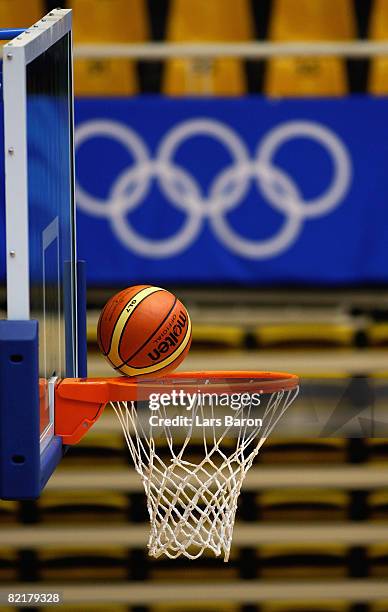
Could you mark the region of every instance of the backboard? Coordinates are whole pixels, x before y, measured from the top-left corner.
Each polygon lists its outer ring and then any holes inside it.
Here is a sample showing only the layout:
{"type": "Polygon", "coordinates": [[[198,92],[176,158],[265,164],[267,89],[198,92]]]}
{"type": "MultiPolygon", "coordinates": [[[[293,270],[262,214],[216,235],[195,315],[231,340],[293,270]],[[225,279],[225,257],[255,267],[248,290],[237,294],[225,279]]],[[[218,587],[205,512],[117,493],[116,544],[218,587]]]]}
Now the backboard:
{"type": "Polygon", "coordinates": [[[86,360],[85,339],[81,324],[85,303],[83,288],[83,267],[77,263],[74,185],[72,51],[71,10],[56,9],[3,47],[3,79],[6,215],[7,307],[7,321],[0,321],[0,353],[2,368],[0,379],[0,498],[36,498],[63,454],[61,440],[54,435],[54,388],[58,379],[86,374],[86,360]]]}

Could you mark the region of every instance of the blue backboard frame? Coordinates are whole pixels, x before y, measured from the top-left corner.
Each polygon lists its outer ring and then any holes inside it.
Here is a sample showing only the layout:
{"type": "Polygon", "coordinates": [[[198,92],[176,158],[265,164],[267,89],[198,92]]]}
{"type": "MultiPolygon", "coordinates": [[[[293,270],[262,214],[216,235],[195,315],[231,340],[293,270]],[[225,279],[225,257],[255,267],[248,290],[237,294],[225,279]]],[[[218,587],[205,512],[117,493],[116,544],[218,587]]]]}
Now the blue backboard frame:
{"type": "MultiPolygon", "coordinates": [[[[71,40],[71,10],[57,9],[27,30],[10,30],[3,33],[3,39],[18,36],[4,47],[4,72],[9,74],[4,80],[4,100],[7,226],[7,286],[8,320],[0,321],[0,499],[33,499],[38,497],[63,455],[61,438],[54,435],[54,421],[43,446],[41,431],[41,375],[39,371],[39,323],[31,317],[30,304],[29,239],[28,210],[29,202],[28,179],[29,174],[26,138],[27,120],[27,79],[23,74],[28,64],[67,34],[71,40]]],[[[70,260],[63,263],[63,273],[73,288],[64,297],[65,316],[70,322],[72,333],[66,335],[66,360],[62,373],[66,376],[86,376],[86,292],[85,263],[76,261],[76,248],[70,260]]],[[[69,144],[72,161],[70,175],[71,188],[73,195],[73,225],[71,229],[74,243],[76,239],[75,230],[74,173],[73,136],[71,132],[69,144]]],[[[53,390],[48,389],[46,384],[45,391],[52,398],[53,406],[49,409],[55,410],[53,390]]],[[[71,121],[73,121],[73,100],[71,91],[71,121]]],[[[70,45],[69,54],[71,67],[72,61],[70,45]]]]}

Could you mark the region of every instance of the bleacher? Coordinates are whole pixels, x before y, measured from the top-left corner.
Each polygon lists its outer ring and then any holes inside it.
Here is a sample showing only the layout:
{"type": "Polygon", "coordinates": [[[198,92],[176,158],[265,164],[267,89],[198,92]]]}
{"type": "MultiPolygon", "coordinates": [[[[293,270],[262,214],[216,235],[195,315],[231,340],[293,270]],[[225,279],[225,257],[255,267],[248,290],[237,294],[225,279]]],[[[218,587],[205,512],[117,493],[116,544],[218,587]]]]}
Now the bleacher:
{"type": "MultiPolygon", "coordinates": [[[[142,0],[74,0],[67,3],[74,9],[75,23],[75,43],[112,43],[107,33],[115,29],[116,35],[115,42],[128,43],[162,41],[175,43],[186,42],[244,42],[251,41],[296,42],[369,40],[376,41],[387,39],[388,29],[388,6],[386,0],[355,2],[351,0],[273,0],[273,2],[253,0],[214,0],[210,2],[203,0],[160,0],[157,7],[142,0]],[[335,19],[332,19],[332,8],[335,4],[335,19]]],[[[204,58],[184,59],[176,58],[164,62],[144,63],[121,59],[77,60],[75,72],[76,91],[78,95],[124,95],[138,93],[162,93],[166,95],[206,95],[233,96],[260,93],[275,97],[288,96],[341,96],[350,93],[370,92],[375,95],[386,95],[388,88],[388,60],[383,57],[370,60],[349,61],[332,57],[292,57],[271,59],[266,62],[229,58],[208,59],[204,58]]]]}

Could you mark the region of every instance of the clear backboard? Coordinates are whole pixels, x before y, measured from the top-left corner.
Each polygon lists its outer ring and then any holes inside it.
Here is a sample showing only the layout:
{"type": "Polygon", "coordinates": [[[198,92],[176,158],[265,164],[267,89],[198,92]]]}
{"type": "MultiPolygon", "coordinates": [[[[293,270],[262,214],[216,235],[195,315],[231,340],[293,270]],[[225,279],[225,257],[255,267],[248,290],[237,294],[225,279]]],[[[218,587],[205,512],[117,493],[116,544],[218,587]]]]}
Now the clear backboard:
{"type": "Polygon", "coordinates": [[[83,366],[79,367],[79,346],[86,339],[81,333],[78,339],[78,302],[83,270],[77,263],[74,188],[72,49],[71,10],[56,9],[3,47],[3,84],[6,196],[7,321],[0,322],[1,363],[7,364],[0,381],[1,406],[0,411],[0,444],[1,448],[0,497],[9,498],[37,497],[62,455],[62,442],[54,433],[54,386],[60,378],[85,375],[86,350],[82,349],[83,366]]]}

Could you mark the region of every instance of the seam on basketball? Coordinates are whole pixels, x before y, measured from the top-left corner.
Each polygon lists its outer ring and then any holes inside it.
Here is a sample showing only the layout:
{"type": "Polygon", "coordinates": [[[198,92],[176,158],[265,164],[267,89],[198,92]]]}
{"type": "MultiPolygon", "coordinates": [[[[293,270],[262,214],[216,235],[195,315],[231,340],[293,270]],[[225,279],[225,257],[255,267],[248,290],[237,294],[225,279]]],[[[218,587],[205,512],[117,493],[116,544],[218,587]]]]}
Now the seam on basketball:
{"type": "MultiPolygon", "coordinates": [[[[115,366],[115,369],[118,369],[124,365],[128,365],[128,364],[146,345],[163,325],[170,315],[176,304],[178,300],[175,296],[174,301],[171,307],[163,320],[160,324],[147,339],[129,358],[122,362],[119,366],[115,366]]],[[[126,327],[126,323],[120,337],[119,344],[119,348],[118,353],[121,358],[120,351],[120,347],[122,336],[126,327]]],[[[151,297],[150,295],[146,297],[151,297]]]]}

